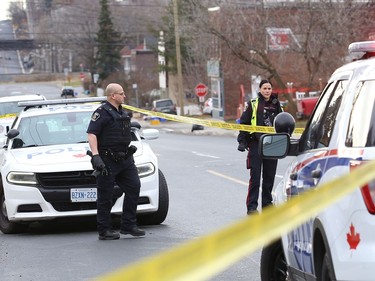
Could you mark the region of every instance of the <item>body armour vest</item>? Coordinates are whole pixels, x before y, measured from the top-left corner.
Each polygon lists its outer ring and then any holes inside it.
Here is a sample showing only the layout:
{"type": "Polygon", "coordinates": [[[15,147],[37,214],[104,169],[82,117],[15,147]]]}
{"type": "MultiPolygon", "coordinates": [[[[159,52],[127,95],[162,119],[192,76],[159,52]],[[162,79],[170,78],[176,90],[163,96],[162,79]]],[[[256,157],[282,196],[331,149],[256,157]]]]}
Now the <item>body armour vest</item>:
{"type": "Polygon", "coordinates": [[[98,138],[98,145],[100,150],[110,149],[114,151],[126,151],[132,139],[131,136],[131,129],[130,118],[126,112],[121,108],[121,113],[114,109],[107,104],[101,106],[112,116],[113,122],[111,122],[104,128],[102,132],[98,138]]]}

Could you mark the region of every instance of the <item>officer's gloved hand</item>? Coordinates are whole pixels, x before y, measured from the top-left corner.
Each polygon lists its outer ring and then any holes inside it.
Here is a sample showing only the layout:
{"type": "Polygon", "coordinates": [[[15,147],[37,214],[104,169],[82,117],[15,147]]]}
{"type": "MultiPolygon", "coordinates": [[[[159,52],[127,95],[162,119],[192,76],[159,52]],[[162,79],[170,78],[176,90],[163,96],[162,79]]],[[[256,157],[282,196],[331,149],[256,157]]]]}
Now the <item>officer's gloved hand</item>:
{"type": "Polygon", "coordinates": [[[133,145],[130,145],[128,148],[128,150],[130,154],[131,155],[132,155],[137,151],[137,147],[133,145]]]}
{"type": "Polygon", "coordinates": [[[240,142],[238,146],[238,150],[242,152],[244,152],[247,148],[245,143],[241,142],[240,142]]]}
{"type": "Polygon", "coordinates": [[[100,156],[101,155],[95,154],[97,155],[93,155],[91,159],[92,167],[93,165],[94,170],[98,170],[100,171],[105,169],[105,165],[103,161],[100,156]]]}

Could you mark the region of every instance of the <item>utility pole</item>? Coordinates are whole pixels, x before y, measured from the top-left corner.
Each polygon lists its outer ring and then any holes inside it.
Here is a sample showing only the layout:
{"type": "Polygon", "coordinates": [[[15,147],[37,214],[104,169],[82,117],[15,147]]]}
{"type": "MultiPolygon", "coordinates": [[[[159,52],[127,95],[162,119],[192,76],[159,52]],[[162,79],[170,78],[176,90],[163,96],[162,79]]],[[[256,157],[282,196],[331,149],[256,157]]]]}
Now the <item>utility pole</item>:
{"type": "Polygon", "coordinates": [[[178,11],[177,0],[173,0],[173,7],[174,19],[175,35],[176,55],[177,70],[178,86],[178,94],[180,101],[180,106],[181,110],[180,111],[180,115],[184,116],[184,97],[183,84],[182,73],[181,58],[180,41],[179,32],[178,11]]]}

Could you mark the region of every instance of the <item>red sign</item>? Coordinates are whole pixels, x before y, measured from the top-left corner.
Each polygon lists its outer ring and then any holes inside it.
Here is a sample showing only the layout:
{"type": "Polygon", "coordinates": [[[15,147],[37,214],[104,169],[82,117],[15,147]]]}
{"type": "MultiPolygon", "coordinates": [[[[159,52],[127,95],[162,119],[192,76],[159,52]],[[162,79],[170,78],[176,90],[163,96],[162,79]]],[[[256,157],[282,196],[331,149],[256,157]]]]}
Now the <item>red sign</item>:
{"type": "Polygon", "coordinates": [[[195,88],[195,94],[199,97],[203,97],[207,94],[208,90],[207,86],[205,84],[201,83],[199,83],[195,88]]]}

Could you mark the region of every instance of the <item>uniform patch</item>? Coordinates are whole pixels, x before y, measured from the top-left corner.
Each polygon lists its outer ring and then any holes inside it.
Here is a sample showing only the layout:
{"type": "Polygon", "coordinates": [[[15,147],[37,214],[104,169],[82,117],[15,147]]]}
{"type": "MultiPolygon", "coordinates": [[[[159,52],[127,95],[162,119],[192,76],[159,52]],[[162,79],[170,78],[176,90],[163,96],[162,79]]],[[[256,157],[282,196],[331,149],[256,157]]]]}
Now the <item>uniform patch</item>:
{"type": "Polygon", "coordinates": [[[94,112],[92,115],[91,120],[94,121],[98,120],[100,118],[100,114],[98,112],[94,112]]]}

